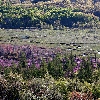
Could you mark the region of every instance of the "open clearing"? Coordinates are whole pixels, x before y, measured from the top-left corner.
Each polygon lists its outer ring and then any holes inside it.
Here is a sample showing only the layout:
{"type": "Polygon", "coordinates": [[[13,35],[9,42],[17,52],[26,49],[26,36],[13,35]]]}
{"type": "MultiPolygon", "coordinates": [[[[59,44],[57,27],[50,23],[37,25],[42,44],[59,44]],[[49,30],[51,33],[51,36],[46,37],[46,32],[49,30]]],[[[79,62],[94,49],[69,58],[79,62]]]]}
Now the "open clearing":
{"type": "Polygon", "coordinates": [[[21,45],[26,44],[39,46],[52,48],[53,47],[59,47],[65,51],[68,51],[73,50],[73,52],[79,54],[77,53],[81,54],[80,53],[82,54],[87,52],[90,53],[88,52],[93,53],[95,52],[99,54],[100,52],[100,29],[99,29],[93,28],[95,29],[84,29],[86,30],[82,29],[83,30],[77,29],[73,29],[69,30],[71,29],[61,30],[51,30],[45,29],[41,30],[33,29],[23,29],[25,30],[21,29],[0,29],[0,43],[7,43],[21,45]]]}

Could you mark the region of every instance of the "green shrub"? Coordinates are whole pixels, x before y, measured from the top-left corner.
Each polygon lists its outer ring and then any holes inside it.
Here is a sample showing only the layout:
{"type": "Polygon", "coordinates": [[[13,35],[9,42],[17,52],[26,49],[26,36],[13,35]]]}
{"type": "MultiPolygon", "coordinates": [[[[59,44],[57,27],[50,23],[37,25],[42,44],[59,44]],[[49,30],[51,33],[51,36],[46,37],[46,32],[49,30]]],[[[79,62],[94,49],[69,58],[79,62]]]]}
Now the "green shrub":
{"type": "Polygon", "coordinates": [[[53,60],[54,61],[49,62],[48,65],[48,70],[49,74],[53,76],[55,79],[62,77],[63,77],[64,73],[63,70],[63,66],[61,62],[61,60],[58,54],[53,60]]]}

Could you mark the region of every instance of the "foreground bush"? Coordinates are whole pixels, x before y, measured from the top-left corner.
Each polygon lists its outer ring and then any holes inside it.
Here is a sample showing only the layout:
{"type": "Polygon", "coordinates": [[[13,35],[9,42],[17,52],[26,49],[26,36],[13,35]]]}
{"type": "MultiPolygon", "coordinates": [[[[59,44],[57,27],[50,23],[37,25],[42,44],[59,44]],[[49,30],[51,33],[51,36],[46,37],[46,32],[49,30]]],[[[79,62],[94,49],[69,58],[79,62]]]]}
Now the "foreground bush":
{"type": "Polygon", "coordinates": [[[85,100],[90,99],[88,100],[96,99],[100,97],[100,80],[99,80],[94,84],[95,83],[90,83],[83,81],[85,82],[80,82],[80,80],[76,78],[72,79],[68,78],[67,79],[63,78],[61,78],[57,80],[55,80],[52,76],[47,73],[48,74],[45,74],[44,78],[34,78],[30,80],[25,80],[23,79],[21,74],[15,73],[14,75],[11,71],[5,78],[1,77],[0,80],[0,99],[7,100],[39,100],[37,99],[46,100],[60,100],[58,99],[65,100],[69,100],[80,99],[85,100]]]}

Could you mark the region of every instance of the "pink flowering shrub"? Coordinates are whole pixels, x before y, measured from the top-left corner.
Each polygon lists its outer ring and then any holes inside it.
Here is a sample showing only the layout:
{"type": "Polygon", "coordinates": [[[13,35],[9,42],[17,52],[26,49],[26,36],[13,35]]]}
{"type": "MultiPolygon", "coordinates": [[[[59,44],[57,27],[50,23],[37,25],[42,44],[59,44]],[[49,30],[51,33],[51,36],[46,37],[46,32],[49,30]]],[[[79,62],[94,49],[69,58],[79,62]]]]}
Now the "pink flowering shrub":
{"type": "Polygon", "coordinates": [[[94,98],[96,99],[100,97],[100,68],[99,63],[100,65],[99,59],[95,57],[86,56],[84,57],[80,56],[72,55],[72,51],[70,54],[66,55],[62,50],[55,48],[48,48],[38,47],[30,45],[25,45],[21,46],[15,45],[6,44],[2,44],[1,46],[0,44],[0,74],[2,78],[6,80],[7,81],[1,82],[4,80],[0,80],[0,88],[1,90],[0,99],[2,98],[5,100],[10,100],[11,96],[16,99],[12,99],[14,100],[20,100],[19,98],[21,98],[21,100],[25,100],[32,98],[32,100],[37,100],[38,98],[42,100],[46,99],[47,100],[60,100],[58,99],[64,100],[69,99],[68,94],[72,93],[72,98],[70,99],[74,100],[74,98],[81,99],[87,98],[90,94],[87,94],[86,90],[87,91],[92,94],[89,98],[94,98]],[[64,79],[64,81],[58,79],[64,79]],[[84,94],[86,97],[83,98],[84,94]],[[51,79],[52,77],[52,82],[49,78],[51,79]],[[97,85],[95,87],[94,83],[95,84],[97,85]],[[82,95],[79,93],[82,92],[82,95]]]}

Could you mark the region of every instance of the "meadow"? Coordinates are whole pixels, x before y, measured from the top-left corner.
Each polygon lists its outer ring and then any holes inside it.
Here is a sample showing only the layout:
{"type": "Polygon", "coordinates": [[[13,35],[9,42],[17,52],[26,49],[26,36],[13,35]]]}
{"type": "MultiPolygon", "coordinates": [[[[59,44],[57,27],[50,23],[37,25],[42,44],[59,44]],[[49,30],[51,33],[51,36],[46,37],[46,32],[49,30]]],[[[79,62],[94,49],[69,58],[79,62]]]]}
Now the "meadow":
{"type": "Polygon", "coordinates": [[[36,29],[23,29],[25,30],[21,29],[1,29],[0,32],[0,41],[1,43],[16,44],[20,45],[27,44],[31,45],[33,44],[37,46],[41,46],[50,48],[54,48],[55,46],[55,48],[59,47],[65,51],[69,51],[71,49],[74,53],[74,51],[78,53],[78,51],[81,53],[85,53],[87,51],[94,52],[94,50],[98,54],[100,50],[99,51],[100,45],[99,46],[100,42],[100,29],[98,29],[94,27],[95,28],[89,29],[81,29],[75,28],[77,29],[72,29],[66,28],[62,30],[44,29],[40,30],[36,29]]]}

